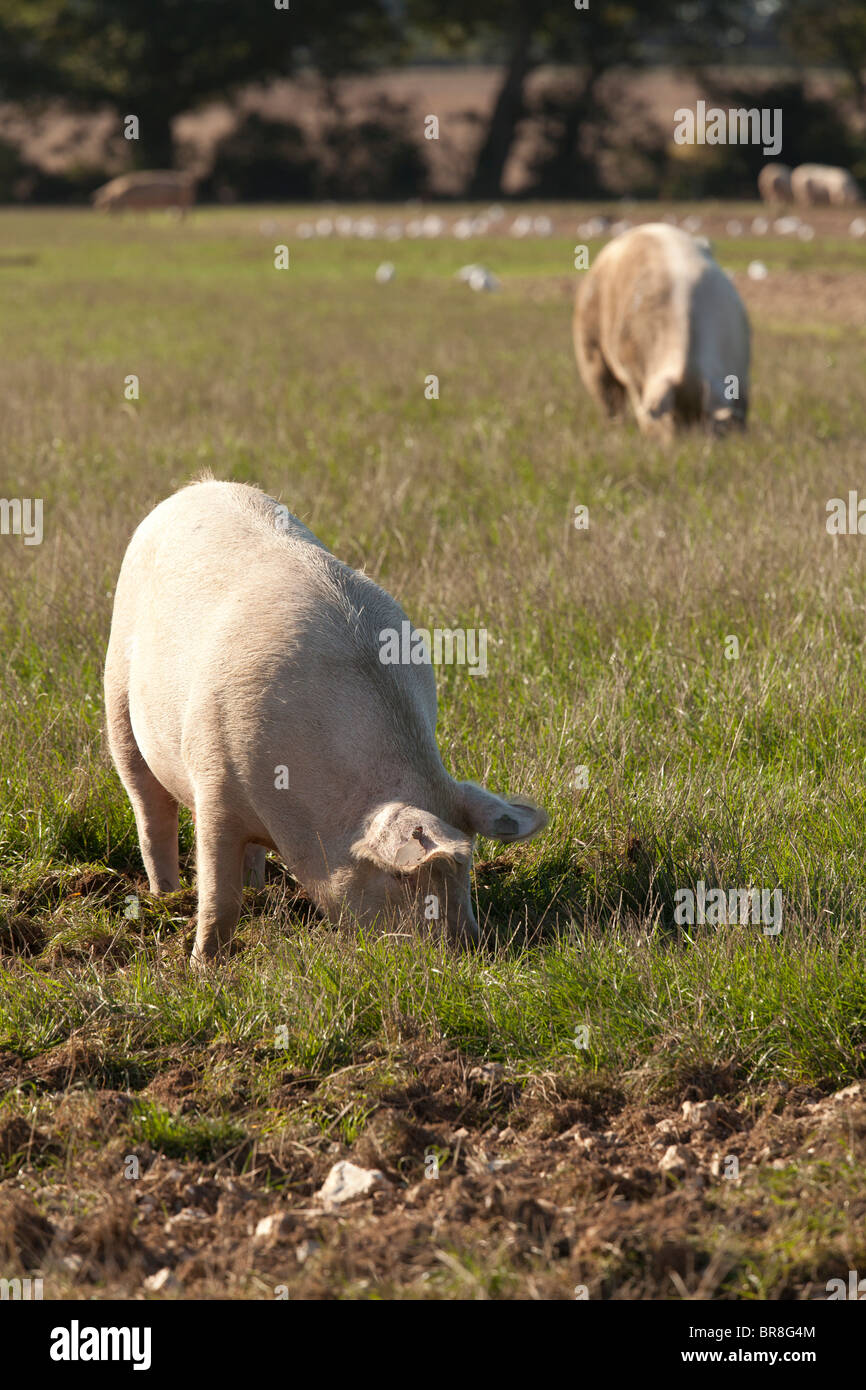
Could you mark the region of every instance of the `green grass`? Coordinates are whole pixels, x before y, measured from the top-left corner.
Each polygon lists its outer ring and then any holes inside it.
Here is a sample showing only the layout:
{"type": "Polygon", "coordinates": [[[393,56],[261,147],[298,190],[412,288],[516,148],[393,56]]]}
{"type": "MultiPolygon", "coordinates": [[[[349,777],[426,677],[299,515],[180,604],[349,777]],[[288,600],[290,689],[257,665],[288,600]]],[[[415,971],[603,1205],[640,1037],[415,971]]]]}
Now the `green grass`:
{"type": "Polygon", "coordinates": [[[165,1108],[150,1102],[139,1102],[134,1109],[132,1132],[134,1142],[148,1144],[168,1157],[214,1159],[239,1146],[244,1140],[244,1129],[226,1120],[217,1120],[200,1117],[192,1120],[177,1116],[165,1108]]]}
{"type": "Polygon", "coordinates": [[[412,1018],[450,1046],[529,1071],[550,1066],[617,1079],[650,1095],[676,1091],[702,1077],[730,1068],[738,1087],[765,1087],[773,1080],[840,1085],[863,1072],[866,1050],[866,949],[860,936],[833,942],[795,930],[784,940],[766,939],[757,928],[738,928],[739,939],[706,931],[677,945],[656,934],[614,928],[604,934],[578,933],[536,949],[501,951],[492,960],[452,959],[437,945],[358,937],[350,944],[306,938],[281,944],[277,924],[247,928],[250,948],[216,985],[189,978],[182,964],[151,963],[145,950],[130,966],[108,972],[97,966],[57,969],[47,983],[41,965],[22,962],[0,982],[0,1044],[29,1059],[72,1036],[93,1038],[104,1058],[182,1056],[186,1048],[221,1043],[319,1076],[351,1062],[371,1040],[386,1038],[397,1020],[412,1018]],[[576,1046],[576,1029],[589,1025],[588,1047],[576,1046]]]}
{"type": "MultiPolygon", "coordinates": [[[[689,1087],[754,1099],[778,1084],[838,1087],[866,1072],[864,621],[866,579],[861,538],[826,534],[826,500],[864,485],[866,330],[837,325],[817,297],[807,313],[789,311],[786,297],[802,271],[866,277],[866,244],[840,240],[713,239],[719,261],[737,271],[758,256],[771,269],[755,316],[751,430],[740,440],[684,436],[668,453],[601,420],[577,381],[570,340],[573,236],[521,241],[297,241],[297,209],[198,212],[182,226],[159,217],[108,222],[86,212],[0,214],[0,276],[5,290],[0,407],[4,421],[2,495],[45,499],[43,545],[0,536],[0,1006],[0,1045],[30,1063],[72,1044],[86,1052],[85,1084],[139,1091],[175,1059],[229,1047],[234,1064],[201,1093],[191,1119],[142,1098],[129,1134],[166,1155],[212,1161],[244,1139],[246,1121],[225,1110],[237,1081],[264,1132],[287,1122],[271,1091],[287,1067],[322,1085],[374,1053],[400,1069],[407,1037],[506,1064],[519,1086],[544,1073],[618,1097],[673,1100],[689,1087]],[[490,676],[440,670],[440,749],[452,773],[542,800],[552,815],[546,834],[505,854],[482,842],[481,858],[502,857],[505,872],[481,869],[474,889],[491,944],[479,955],[452,957],[437,944],[328,930],[293,915],[277,888],[249,898],[239,934],[242,951],[214,981],[188,975],[189,893],[124,919],[124,901],[141,872],[133,818],[106,751],[100,684],[114,582],[128,537],[149,508],[204,467],[278,494],[341,558],[368,569],[421,625],[486,627],[490,676]],[[702,879],[712,886],[781,888],[784,926],[776,939],[751,926],[676,928],[675,892],[702,879]],[[465,261],[483,261],[504,281],[500,294],[475,295],[452,279],[465,261]],[[382,259],[397,263],[397,281],[380,288],[372,273],[382,259]],[[273,270],[273,245],[291,245],[291,270],[273,270]],[[124,401],[127,374],[140,377],[140,400],[124,401]],[[8,952],[24,931],[35,933],[28,955],[8,952]],[[589,530],[574,530],[576,504],[589,506],[589,530]],[[424,399],[428,374],[440,377],[440,400],[424,399]],[[590,1026],[588,1049],[573,1046],[578,1025],[590,1026]],[[84,871],[102,876],[98,891],[79,886],[84,871]]],[[[381,1102],[381,1084],[360,1073],[352,1095],[293,1101],[289,1112],[351,1148],[381,1102]]],[[[189,889],[193,828],[181,826],[189,889]]]]}

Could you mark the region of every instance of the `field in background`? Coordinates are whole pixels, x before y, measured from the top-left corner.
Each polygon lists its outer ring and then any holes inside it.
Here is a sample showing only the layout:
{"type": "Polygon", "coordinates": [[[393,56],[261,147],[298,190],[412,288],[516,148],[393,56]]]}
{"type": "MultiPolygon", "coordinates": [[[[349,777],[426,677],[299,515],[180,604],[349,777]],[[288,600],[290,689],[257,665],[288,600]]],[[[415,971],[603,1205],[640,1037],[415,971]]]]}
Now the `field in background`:
{"type": "Polygon", "coordinates": [[[606,427],[577,381],[570,335],[577,225],[597,209],[556,209],[550,238],[300,239],[309,210],[277,208],[101,220],[90,212],[0,214],[2,497],[44,498],[43,544],[0,535],[0,1276],[42,1271],[46,1296],[184,1296],[401,1297],[607,1297],[824,1298],[826,1281],[866,1265],[866,1083],[838,1101],[831,1094],[866,1076],[864,661],[866,577],[861,537],[827,535],[826,501],[866,487],[866,242],[847,235],[849,216],[814,214],[814,239],[723,235],[730,217],[749,225],[758,208],[674,209],[700,214],[752,313],[754,362],[750,432],[716,444],[694,434],[665,454],[628,426],[606,427]],[[188,975],[195,893],[188,819],[185,891],[158,904],[146,897],[132,816],[103,739],[101,672],[117,570],[132,529],[158,500],[206,467],[279,496],[335,551],[394,592],[418,626],[487,628],[489,676],[440,669],[440,747],[452,773],[539,798],[551,810],[550,830],[526,847],[479,846],[477,906],[490,934],[486,951],[459,959],[414,937],[341,934],[316,922],[276,862],[263,893],[249,893],[234,960],[211,981],[188,975]],[[674,892],[696,884],[782,889],[783,926],[675,927],[674,892]],[[381,1169],[391,1185],[338,1215],[322,1215],[313,1196],[339,1158],[381,1169]],[[502,281],[498,293],[474,293],[453,276],[465,262],[483,263],[502,281]],[[286,242],[292,264],[274,270],[274,246],[286,242]],[[397,267],[392,284],[373,281],[383,260],[397,267]],[[128,375],[139,377],[140,399],[123,398],[128,375]],[[574,528],[577,505],[589,507],[589,529],[574,528]],[[755,282],[744,271],[758,258],[769,274],[755,282]]]}

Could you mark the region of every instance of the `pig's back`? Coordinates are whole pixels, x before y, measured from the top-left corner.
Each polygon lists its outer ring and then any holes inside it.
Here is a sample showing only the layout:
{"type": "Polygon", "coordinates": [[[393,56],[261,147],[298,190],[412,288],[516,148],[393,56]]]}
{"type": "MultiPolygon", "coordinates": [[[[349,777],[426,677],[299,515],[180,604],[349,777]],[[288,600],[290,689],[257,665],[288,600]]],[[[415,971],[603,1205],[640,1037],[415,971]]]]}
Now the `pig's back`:
{"type": "Polygon", "coordinates": [[[190,765],[249,762],[251,746],[271,747],[286,723],[313,736],[327,724],[330,744],[336,745],[328,710],[337,690],[354,711],[354,727],[345,728],[346,741],[398,714],[414,744],[431,739],[435,723],[435,683],[430,668],[418,668],[415,682],[405,668],[380,665],[376,639],[381,628],[399,627],[405,615],[398,604],[370,580],[338,561],[307,527],[263,493],[243,485],[209,480],[183,489],[156,507],[138,528],[128,547],[118,582],[108,661],[128,684],[130,721],[138,746],[154,774],[184,804],[193,801],[190,765]]]}
{"type": "Polygon", "coordinates": [[[253,635],[277,601],[283,623],[295,608],[302,610],[316,584],[317,563],[330,553],[305,526],[265,495],[242,485],[209,480],[186,488],[159,504],[137,528],[126,552],[117,585],[112,636],[125,634],[132,669],[152,673],[165,690],[185,691],[221,646],[221,661],[231,658],[225,641],[253,635]]]}
{"type": "Polygon", "coordinates": [[[652,371],[666,370],[675,381],[684,380],[689,373],[711,380],[728,364],[727,370],[740,372],[748,366],[748,323],[737,290],[708,250],[679,228],[660,223],[638,226],[610,242],[596,260],[596,268],[602,271],[602,328],[608,357],[621,379],[643,379],[652,371]]]}

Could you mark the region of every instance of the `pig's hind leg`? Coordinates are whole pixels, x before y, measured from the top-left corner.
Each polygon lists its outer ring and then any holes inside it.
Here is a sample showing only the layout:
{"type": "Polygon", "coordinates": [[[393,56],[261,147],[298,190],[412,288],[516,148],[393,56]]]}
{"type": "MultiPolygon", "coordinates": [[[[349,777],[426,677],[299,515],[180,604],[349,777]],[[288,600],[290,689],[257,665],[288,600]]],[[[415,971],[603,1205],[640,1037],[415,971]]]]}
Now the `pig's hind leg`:
{"type": "Polygon", "coordinates": [[[138,747],[132,728],[126,694],[115,695],[107,695],[107,726],[111,752],[134,812],[142,857],[148,877],[150,891],[155,894],[179,891],[180,886],[178,844],[178,804],[152,773],[138,747]]]}
{"type": "Polygon", "coordinates": [[[264,847],[250,842],[246,847],[244,857],[244,880],[246,884],[255,889],[262,890],[265,886],[265,875],[266,851],[264,847]]]}
{"type": "Polygon", "coordinates": [[[573,320],[573,338],[577,363],[580,375],[586,388],[610,420],[620,418],[625,412],[627,397],[625,387],[612,372],[603,352],[601,342],[601,326],[599,298],[594,286],[590,284],[580,302],[580,309],[573,320]]]}
{"type": "Polygon", "coordinates": [[[196,799],[196,833],[198,910],[196,940],[192,955],[192,965],[202,966],[216,959],[229,945],[239,918],[242,901],[246,837],[241,826],[225,811],[203,805],[196,799]]]}

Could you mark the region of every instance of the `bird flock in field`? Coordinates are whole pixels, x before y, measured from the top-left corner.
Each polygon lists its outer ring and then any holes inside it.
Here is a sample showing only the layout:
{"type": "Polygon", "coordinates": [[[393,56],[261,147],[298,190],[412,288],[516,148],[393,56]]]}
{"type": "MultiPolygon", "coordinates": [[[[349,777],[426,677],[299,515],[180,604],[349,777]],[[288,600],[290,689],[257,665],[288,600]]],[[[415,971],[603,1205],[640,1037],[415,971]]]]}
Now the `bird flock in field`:
{"type": "MultiPolygon", "coordinates": [[[[386,222],[369,215],[354,218],[348,215],[324,216],[313,222],[305,221],[297,224],[296,231],[300,239],[336,237],[401,241],[404,237],[434,239],[451,235],[459,241],[505,231],[515,238],[548,237],[554,234],[554,224],[550,216],[519,213],[506,229],[503,225],[507,216],[503,207],[496,205],[476,216],[461,216],[451,221],[440,215],[431,213],[402,222],[392,220],[386,222]]],[[[725,232],[728,237],[776,235],[811,241],[816,234],[815,228],[795,214],[787,214],[774,218],[757,215],[747,222],[732,218],[725,223],[725,232]]],[[[613,238],[633,225],[628,219],[613,219],[596,214],[576,225],[577,234],[588,239],[613,238]]],[[[668,213],[661,220],[695,235],[701,231],[704,219],[693,214],[680,219],[668,213]]],[[[858,238],[866,236],[866,217],[853,217],[848,230],[851,236],[858,238]]],[[[269,235],[277,226],[272,220],[261,223],[263,233],[269,235]]]]}
{"type": "MultiPolygon", "coordinates": [[[[549,216],[518,213],[506,227],[507,213],[502,205],[494,205],[475,216],[462,215],[450,220],[438,214],[430,213],[403,221],[382,221],[370,215],[355,217],[344,214],[299,223],[295,230],[300,239],[336,237],[340,238],[381,239],[397,242],[403,239],[434,239],[451,236],[458,240],[505,233],[516,238],[548,237],[554,234],[554,223],[549,216]]],[[[775,235],[810,242],[816,235],[816,228],[793,212],[775,217],[755,216],[749,220],[729,218],[723,230],[728,237],[775,235]]],[[[587,240],[615,238],[632,227],[631,220],[594,215],[576,224],[576,235],[587,240]]],[[[460,267],[454,278],[476,292],[500,289],[501,281],[484,265],[471,263],[460,267]]],[[[692,213],[680,219],[669,213],[660,220],[702,240],[703,218],[692,213]]],[[[374,277],[378,284],[390,284],[396,277],[396,266],[387,260],[377,267],[374,277]]],[[[747,276],[754,281],[765,279],[769,272],[761,261],[752,261],[747,268],[747,276]]],[[[847,229],[853,238],[866,237],[866,217],[855,216],[847,229]]],[[[278,227],[269,218],[261,223],[262,234],[271,235],[278,227]]]]}
{"type": "MultiPolygon", "coordinates": [[[[411,218],[404,222],[391,221],[384,223],[369,215],[354,218],[348,215],[324,216],[313,222],[301,222],[296,229],[299,237],[303,239],[334,236],[367,239],[381,238],[397,241],[404,237],[434,239],[450,233],[457,239],[466,239],[488,235],[493,230],[500,231],[507,214],[502,205],[494,205],[478,216],[460,216],[449,223],[441,216],[433,213],[411,218]]],[[[551,236],[555,227],[550,216],[521,213],[514,218],[508,230],[513,237],[551,236]]]]}

